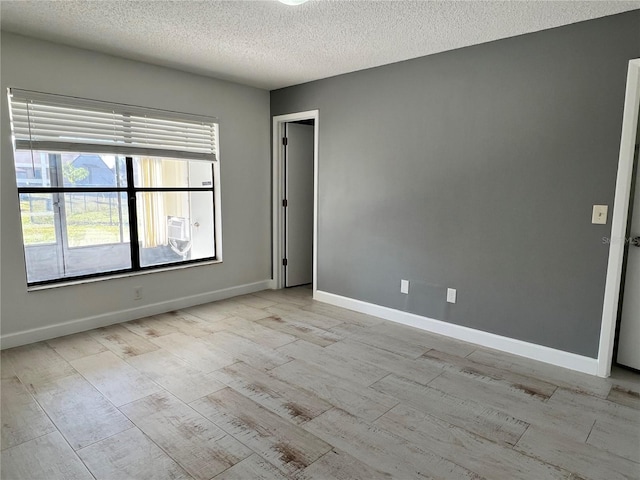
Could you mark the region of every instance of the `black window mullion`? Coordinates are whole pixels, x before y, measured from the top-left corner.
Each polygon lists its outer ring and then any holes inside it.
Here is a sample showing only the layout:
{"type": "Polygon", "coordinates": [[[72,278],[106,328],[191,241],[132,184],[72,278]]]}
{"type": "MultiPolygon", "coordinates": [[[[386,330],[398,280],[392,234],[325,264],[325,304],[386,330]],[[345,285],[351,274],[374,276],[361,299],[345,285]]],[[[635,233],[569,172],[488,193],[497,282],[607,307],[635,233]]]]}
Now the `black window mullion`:
{"type": "Polygon", "coordinates": [[[138,236],[137,207],[137,202],[136,191],[134,183],[133,157],[126,157],[127,196],[128,197],[129,219],[129,230],[131,254],[131,266],[134,271],[140,270],[140,250],[138,236]]]}
{"type": "Polygon", "coordinates": [[[214,191],[213,187],[189,187],[183,186],[185,187],[136,187],[135,190],[137,192],[201,192],[214,191]]]}
{"type": "Polygon", "coordinates": [[[219,247],[217,241],[217,233],[218,233],[216,225],[216,202],[215,179],[215,171],[213,163],[211,166],[212,178],[212,183],[211,188],[213,205],[212,206],[213,220],[212,218],[213,224],[213,238],[210,240],[213,242],[214,250],[214,258],[218,259],[218,249],[219,247]]]}
{"type": "Polygon", "coordinates": [[[20,193],[102,193],[125,192],[129,189],[122,187],[74,187],[54,186],[49,187],[18,187],[20,193]]]}

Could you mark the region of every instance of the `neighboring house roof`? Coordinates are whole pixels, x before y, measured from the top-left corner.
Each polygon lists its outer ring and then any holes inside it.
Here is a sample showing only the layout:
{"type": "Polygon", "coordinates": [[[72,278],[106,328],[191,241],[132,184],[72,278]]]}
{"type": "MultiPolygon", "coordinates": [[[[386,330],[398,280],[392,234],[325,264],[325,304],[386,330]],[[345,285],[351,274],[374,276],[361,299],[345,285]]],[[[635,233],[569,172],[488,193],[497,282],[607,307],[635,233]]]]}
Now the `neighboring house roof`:
{"type": "Polygon", "coordinates": [[[89,155],[81,154],[72,161],[72,165],[77,168],[84,168],[88,170],[89,174],[86,178],[76,181],[74,185],[81,186],[96,186],[109,187],[116,186],[115,177],[113,172],[105,163],[99,155],[89,155]]]}

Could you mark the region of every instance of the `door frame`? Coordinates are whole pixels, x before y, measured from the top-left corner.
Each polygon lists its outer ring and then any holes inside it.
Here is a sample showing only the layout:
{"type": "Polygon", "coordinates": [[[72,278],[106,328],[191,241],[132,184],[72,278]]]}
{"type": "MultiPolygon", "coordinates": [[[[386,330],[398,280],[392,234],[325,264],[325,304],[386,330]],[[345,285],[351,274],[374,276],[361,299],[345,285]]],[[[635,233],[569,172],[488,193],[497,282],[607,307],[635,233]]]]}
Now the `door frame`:
{"type": "Polygon", "coordinates": [[[601,330],[598,355],[597,376],[606,377],[610,375],[613,358],[613,351],[622,277],[624,253],[633,169],[634,152],[640,103],[640,59],[629,60],[618,167],[611,231],[609,255],[604,296],[601,330]]]}
{"type": "Polygon", "coordinates": [[[319,109],[295,113],[274,116],[272,128],[273,137],[272,190],[272,288],[279,289],[284,288],[284,267],[281,263],[285,253],[285,234],[284,230],[285,220],[284,208],[282,202],[285,192],[284,146],[282,140],[286,123],[303,120],[314,120],[314,127],[313,206],[313,278],[312,283],[314,298],[317,290],[317,253],[318,231],[318,163],[319,109]]]}

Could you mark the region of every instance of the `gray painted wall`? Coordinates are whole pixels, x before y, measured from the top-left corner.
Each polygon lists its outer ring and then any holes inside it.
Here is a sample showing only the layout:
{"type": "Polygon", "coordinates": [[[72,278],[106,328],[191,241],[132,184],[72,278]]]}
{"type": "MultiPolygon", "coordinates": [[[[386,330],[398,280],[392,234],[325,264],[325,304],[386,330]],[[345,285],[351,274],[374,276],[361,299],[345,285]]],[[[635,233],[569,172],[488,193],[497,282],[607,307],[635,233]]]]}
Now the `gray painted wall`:
{"type": "Polygon", "coordinates": [[[608,250],[602,239],[610,234],[610,225],[591,225],[591,205],[613,203],[628,59],[640,57],[640,11],[615,16],[480,45],[283,89],[271,92],[271,115],[276,115],[319,108],[319,229],[318,286],[320,290],[590,357],[597,357],[608,250]],[[458,288],[457,304],[446,303],[446,287],[458,288]],[[400,279],[411,280],[410,295],[400,294],[400,279]]]}
{"type": "Polygon", "coordinates": [[[3,335],[54,325],[62,322],[115,313],[124,310],[271,279],[269,95],[267,91],[19,36],[2,32],[1,41],[1,176],[1,315],[3,335]],[[15,179],[6,94],[7,86],[214,116],[220,119],[221,182],[224,263],[51,289],[27,293],[18,200],[15,179]],[[143,300],[133,301],[133,286],[143,286],[143,300]]]}

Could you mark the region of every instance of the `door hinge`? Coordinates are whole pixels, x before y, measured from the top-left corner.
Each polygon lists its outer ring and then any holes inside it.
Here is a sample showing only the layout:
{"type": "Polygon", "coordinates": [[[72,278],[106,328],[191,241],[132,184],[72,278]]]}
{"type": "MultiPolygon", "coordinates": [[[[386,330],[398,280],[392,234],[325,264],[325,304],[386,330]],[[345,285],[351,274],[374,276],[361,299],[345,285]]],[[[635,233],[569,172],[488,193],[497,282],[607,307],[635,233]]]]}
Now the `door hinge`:
{"type": "Polygon", "coordinates": [[[287,207],[288,206],[288,202],[287,199],[283,199],[282,204],[283,207],[287,207]]]}
{"type": "Polygon", "coordinates": [[[288,262],[286,258],[284,258],[282,262],[283,264],[283,266],[287,266],[288,262]]]}
{"type": "Polygon", "coordinates": [[[283,137],[282,142],[284,146],[287,146],[288,144],[288,139],[287,137],[283,137]]]}

